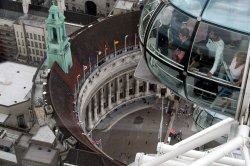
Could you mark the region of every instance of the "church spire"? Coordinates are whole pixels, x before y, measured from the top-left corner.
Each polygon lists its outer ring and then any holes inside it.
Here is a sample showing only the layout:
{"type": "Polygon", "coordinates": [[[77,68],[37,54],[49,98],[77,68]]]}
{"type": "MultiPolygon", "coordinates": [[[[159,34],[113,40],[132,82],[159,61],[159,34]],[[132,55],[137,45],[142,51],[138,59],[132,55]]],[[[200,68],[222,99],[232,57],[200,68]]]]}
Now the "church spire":
{"type": "Polygon", "coordinates": [[[70,47],[69,39],[66,34],[65,26],[64,21],[65,18],[61,13],[58,7],[58,6],[55,5],[55,1],[53,0],[51,6],[49,10],[49,14],[47,19],[46,22],[48,34],[47,55],[47,60],[48,68],[51,68],[54,62],[57,62],[58,64],[62,69],[65,73],[68,73],[70,68],[72,67],[72,59],[70,47]]]}

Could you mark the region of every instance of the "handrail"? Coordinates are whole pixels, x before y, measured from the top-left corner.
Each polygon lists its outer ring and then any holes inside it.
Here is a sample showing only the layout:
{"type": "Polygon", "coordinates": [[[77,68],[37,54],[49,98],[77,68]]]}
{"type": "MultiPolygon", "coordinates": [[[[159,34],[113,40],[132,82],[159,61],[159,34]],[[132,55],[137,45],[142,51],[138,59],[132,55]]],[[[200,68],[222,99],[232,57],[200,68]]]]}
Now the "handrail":
{"type": "Polygon", "coordinates": [[[228,83],[228,81],[226,81],[220,78],[212,76],[214,77],[211,78],[207,77],[206,74],[203,73],[198,71],[193,71],[195,72],[188,71],[188,73],[189,73],[196,76],[197,77],[202,77],[200,78],[206,79],[210,81],[211,81],[224,85],[236,88],[237,89],[242,89],[238,86],[236,86],[228,83]]]}

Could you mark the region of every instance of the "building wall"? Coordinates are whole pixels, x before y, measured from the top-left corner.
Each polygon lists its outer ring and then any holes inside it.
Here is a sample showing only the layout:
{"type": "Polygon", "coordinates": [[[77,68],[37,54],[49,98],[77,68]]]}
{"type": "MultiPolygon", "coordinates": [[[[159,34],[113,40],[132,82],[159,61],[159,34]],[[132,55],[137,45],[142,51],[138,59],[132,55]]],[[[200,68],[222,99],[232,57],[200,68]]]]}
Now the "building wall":
{"type": "Polygon", "coordinates": [[[13,25],[14,21],[5,19],[0,19],[0,58],[5,59],[12,59],[16,58],[17,54],[17,45],[16,43],[14,30],[13,25]]]}
{"type": "Polygon", "coordinates": [[[8,161],[0,159],[0,166],[17,166],[18,164],[8,161]]]}
{"type": "MultiPolygon", "coordinates": [[[[28,101],[16,104],[8,107],[0,105],[0,113],[7,114],[9,114],[9,116],[5,122],[4,125],[17,128],[22,128],[22,127],[18,125],[22,117],[24,118],[24,121],[27,128],[29,128],[31,127],[31,123],[30,120],[32,115],[31,114],[30,108],[31,106],[30,100],[28,100],[28,101]],[[19,122],[18,121],[19,119],[19,122]]],[[[24,127],[23,129],[25,129],[24,127]]]]}
{"type": "Polygon", "coordinates": [[[18,59],[21,61],[27,62],[28,60],[31,62],[41,62],[45,56],[46,54],[46,43],[47,33],[45,29],[45,27],[36,27],[28,25],[26,25],[14,24],[14,28],[16,39],[18,50],[18,55],[19,53],[18,59]]]}
{"type": "Polygon", "coordinates": [[[27,148],[25,147],[20,146],[16,145],[13,147],[15,148],[15,152],[17,160],[17,163],[20,164],[21,164],[21,162],[27,150],[27,148]]]}
{"type": "Polygon", "coordinates": [[[111,11],[113,7],[116,2],[116,0],[65,0],[65,2],[66,10],[77,11],[83,12],[86,13],[86,2],[88,1],[93,2],[96,6],[97,10],[97,14],[106,15],[111,11]]]}

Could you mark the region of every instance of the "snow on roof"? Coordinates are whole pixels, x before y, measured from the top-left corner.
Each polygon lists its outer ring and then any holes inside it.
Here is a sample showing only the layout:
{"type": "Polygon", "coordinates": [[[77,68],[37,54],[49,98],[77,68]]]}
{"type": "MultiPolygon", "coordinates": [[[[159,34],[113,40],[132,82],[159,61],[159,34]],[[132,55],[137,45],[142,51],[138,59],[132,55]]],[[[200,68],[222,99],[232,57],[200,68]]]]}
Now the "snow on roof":
{"type": "Polygon", "coordinates": [[[54,143],[56,137],[55,136],[51,129],[46,125],[41,127],[40,127],[37,132],[32,138],[32,140],[37,141],[44,142],[52,144],[54,143]]]}
{"type": "Polygon", "coordinates": [[[0,105],[10,106],[21,102],[26,101],[28,100],[27,95],[31,89],[32,87],[32,79],[37,69],[34,67],[29,66],[15,63],[11,62],[0,63],[0,105]]]}
{"type": "Polygon", "coordinates": [[[0,151],[0,153],[1,159],[15,163],[17,163],[16,155],[14,154],[2,151],[0,151]]]}
{"type": "Polygon", "coordinates": [[[4,123],[7,118],[8,118],[8,114],[0,113],[0,123],[4,123]]]}
{"type": "Polygon", "coordinates": [[[125,1],[119,0],[121,1],[118,1],[115,7],[115,8],[120,9],[127,10],[131,10],[133,6],[133,2],[125,1]]]}

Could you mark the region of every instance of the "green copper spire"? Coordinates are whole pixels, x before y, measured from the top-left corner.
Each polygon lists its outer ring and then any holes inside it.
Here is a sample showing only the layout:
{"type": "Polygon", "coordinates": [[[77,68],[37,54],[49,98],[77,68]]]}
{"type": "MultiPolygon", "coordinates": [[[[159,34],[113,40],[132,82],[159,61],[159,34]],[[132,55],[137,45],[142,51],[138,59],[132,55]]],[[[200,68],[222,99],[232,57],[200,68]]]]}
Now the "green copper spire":
{"type": "Polygon", "coordinates": [[[46,22],[48,34],[47,55],[47,62],[48,68],[51,68],[54,62],[57,62],[58,64],[62,69],[65,73],[68,73],[70,68],[72,67],[72,59],[70,47],[69,39],[66,34],[65,26],[64,21],[65,17],[61,14],[59,8],[55,5],[54,1],[51,2],[53,2],[49,10],[49,14],[47,19],[46,22]]]}

